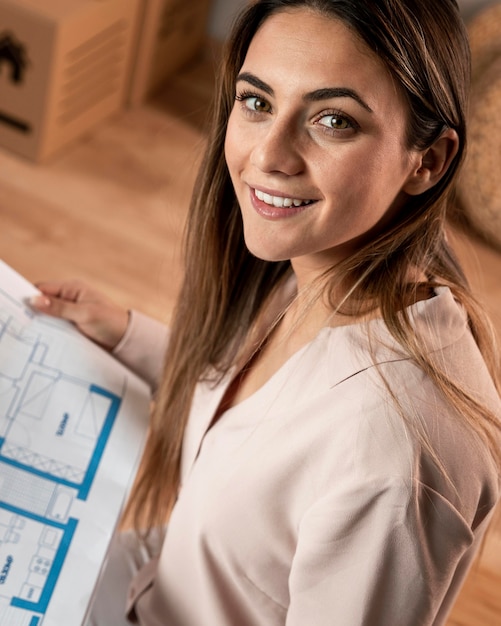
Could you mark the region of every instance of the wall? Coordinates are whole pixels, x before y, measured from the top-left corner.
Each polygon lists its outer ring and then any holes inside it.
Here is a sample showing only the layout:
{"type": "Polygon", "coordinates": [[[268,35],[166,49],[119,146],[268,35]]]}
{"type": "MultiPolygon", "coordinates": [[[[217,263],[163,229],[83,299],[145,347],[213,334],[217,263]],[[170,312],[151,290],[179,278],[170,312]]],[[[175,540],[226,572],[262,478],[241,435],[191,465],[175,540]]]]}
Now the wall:
{"type": "Polygon", "coordinates": [[[220,40],[224,40],[231,26],[233,18],[240,9],[246,4],[247,0],[213,0],[213,6],[209,20],[209,35],[220,40]]]}
{"type": "Polygon", "coordinates": [[[463,15],[467,18],[471,17],[474,14],[488,5],[494,3],[493,0],[457,0],[463,15]]]}

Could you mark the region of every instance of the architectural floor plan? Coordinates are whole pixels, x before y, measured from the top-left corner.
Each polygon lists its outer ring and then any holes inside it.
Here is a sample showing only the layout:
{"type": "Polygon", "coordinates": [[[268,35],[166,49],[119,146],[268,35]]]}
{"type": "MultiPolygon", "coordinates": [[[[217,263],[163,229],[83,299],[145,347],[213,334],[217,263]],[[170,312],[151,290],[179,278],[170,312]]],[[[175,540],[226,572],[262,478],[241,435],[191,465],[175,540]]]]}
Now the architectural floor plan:
{"type": "Polygon", "coordinates": [[[137,464],[146,428],[149,397],[147,388],[107,354],[83,338],[70,325],[33,313],[24,302],[33,288],[1,264],[0,269],[0,626],[77,626],[82,622],[127,490],[137,464]]]}

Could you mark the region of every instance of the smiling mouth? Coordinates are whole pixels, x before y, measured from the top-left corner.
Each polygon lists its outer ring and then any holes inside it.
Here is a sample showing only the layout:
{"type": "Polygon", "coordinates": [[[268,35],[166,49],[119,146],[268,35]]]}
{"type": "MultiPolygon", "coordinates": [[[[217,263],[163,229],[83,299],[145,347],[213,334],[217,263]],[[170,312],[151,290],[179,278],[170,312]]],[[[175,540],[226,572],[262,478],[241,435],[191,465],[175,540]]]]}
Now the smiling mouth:
{"type": "Polygon", "coordinates": [[[285,208],[306,206],[316,201],[313,200],[306,200],[279,196],[275,196],[268,194],[256,189],[254,189],[255,196],[261,201],[270,206],[277,208],[285,208]]]}

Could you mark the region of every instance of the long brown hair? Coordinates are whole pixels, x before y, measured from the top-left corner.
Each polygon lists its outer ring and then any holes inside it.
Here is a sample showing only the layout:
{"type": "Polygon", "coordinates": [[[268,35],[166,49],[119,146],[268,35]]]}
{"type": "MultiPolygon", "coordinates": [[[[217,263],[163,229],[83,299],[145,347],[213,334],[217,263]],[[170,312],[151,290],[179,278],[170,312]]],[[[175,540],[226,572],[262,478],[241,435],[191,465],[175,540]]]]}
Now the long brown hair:
{"type": "MultiPolygon", "coordinates": [[[[446,241],[445,226],[447,206],[466,147],[466,123],[470,62],[466,33],[455,0],[257,0],[242,12],[227,43],[217,87],[213,118],[205,156],[195,187],[186,228],[185,277],[172,324],[172,337],[151,423],[151,430],[142,471],[130,502],[137,530],[163,523],[174,503],[179,486],[182,443],[195,386],[202,379],[219,380],[227,373],[271,292],[291,270],[289,262],[270,263],[253,257],[245,247],[241,216],[225,162],[224,143],[227,122],[234,103],[236,79],[253,36],[265,20],[276,12],[306,7],[342,21],[353,30],[386,65],[407,100],[409,115],[407,147],[422,149],[430,147],[447,127],[457,130],[460,148],[443,179],[428,191],[411,199],[386,231],[335,267],[335,275],[351,286],[349,308],[358,313],[366,302],[379,309],[389,329],[416,362],[426,371],[473,428],[488,440],[494,455],[496,451],[492,428],[497,428],[499,419],[433,365],[415,338],[411,325],[402,312],[409,301],[408,268],[417,268],[428,278],[429,286],[447,285],[468,313],[471,330],[497,384],[498,363],[489,328],[471,294],[460,267],[446,241]]],[[[324,276],[328,288],[331,275],[324,276]]]]}

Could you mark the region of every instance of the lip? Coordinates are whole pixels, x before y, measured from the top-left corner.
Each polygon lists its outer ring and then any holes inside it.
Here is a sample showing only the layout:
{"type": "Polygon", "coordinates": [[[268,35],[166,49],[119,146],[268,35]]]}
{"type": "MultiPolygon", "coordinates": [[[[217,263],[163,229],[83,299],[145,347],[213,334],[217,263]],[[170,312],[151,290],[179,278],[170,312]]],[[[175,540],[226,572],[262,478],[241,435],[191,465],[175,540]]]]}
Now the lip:
{"type": "MultiPolygon", "coordinates": [[[[255,193],[255,187],[249,186],[250,197],[253,208],[258,214],[266,219],[273,220],[277,220],[291,218],[306,211],[316,204],[316,201],[313,201],[309,204],[297,207],[293,206],[289,207],[278,207],[272,206],[258,199],[255,193]]],[[[273,196],[286,197],[297,197],[295,196],[285,196],[283,192],[279,192],[272,190],[258,187],[257,189],[262,192],[273,196]]]]}

